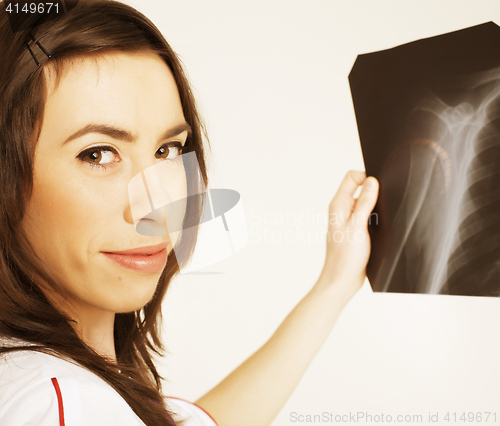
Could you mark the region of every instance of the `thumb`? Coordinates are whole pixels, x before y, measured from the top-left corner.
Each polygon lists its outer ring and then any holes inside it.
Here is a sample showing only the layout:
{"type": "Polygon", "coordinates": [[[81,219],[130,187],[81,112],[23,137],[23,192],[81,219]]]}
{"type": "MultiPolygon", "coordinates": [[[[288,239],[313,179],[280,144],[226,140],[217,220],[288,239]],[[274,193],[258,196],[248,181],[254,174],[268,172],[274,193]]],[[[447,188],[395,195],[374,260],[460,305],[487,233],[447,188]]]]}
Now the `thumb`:
{"type": "Polygon", "coordinates": [[[353,214],[354,214],[356,219],[356,223],[360,225],[367,226],[369,217],[375,206],[378,196],[379,184],[376,178],[372,177],[365,178],[365,180],[360,194],[356,202],[353,214]]]}

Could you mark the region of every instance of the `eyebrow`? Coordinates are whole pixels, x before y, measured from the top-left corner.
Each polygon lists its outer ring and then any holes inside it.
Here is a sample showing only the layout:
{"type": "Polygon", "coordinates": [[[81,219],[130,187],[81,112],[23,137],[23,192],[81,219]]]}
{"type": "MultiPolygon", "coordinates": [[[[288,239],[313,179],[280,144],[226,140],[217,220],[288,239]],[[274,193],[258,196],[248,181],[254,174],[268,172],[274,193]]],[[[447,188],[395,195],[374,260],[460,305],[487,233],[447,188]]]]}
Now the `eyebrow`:
{"type": "MultiPolygon", "coordinates": [[[[67,138],[63,143],[64,145],[73,140],[88,134],[102,134],[118,140],[126,142],[135,142],[138,138],[137,136],[125,130],[106,125],[98,124],[89,124],[77,131],[67,138]]],[[[190,126],[186,121],[168,130],[161,136],[160,140],[167,139],[180,134],[186,131],[190,134],[193,132],[190,126]]]]}

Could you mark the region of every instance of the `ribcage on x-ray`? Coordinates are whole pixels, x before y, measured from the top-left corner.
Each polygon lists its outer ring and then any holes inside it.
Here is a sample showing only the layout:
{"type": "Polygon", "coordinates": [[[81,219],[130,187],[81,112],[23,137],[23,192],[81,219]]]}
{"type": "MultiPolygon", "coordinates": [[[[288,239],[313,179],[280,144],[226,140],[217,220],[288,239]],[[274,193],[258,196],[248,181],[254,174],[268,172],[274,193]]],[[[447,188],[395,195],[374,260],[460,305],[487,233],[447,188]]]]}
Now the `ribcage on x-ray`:
{"type": "Polygon", "coordinates": [[[385,232],[388,243],[376,278],[373,283],[375,291],[386,291],[485,296],[500,296],[500,69],[491,73],[492,84],[480,86],[485,88],[469,101],[452,106],[439,101],[423,102],[416,114],[421,114],[414,120],[416,130],[430,136],[426,138],[415,138],[399,146],[388,159],[380,175],[382,191],[379,198],[387,213],[383,220],[391,224],[385,232]]]}
{"type": "Polygon", "coordinates": [[[476,155],[471,164],[467,174],[468,187],[464,194],[460,210],[461,220],[457,230],[454,247],[448,259],[446,278],[439,292],[443,294],[500,296],[500,134],[499,120],[494,118],[499,116],[499,107],[497,99],[495,105],[491,105],[488,112],[489,118],[493,120],[479,133],[475,143],[476,155]]]}

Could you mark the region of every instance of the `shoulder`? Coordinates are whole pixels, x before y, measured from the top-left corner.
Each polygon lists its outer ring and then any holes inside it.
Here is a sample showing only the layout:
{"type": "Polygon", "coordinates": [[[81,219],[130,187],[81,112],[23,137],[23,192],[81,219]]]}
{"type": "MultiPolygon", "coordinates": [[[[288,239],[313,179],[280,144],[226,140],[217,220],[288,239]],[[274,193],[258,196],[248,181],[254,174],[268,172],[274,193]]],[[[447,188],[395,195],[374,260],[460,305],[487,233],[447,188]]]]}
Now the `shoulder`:
{"type": "Polygon", "coordinates": [[[183,419],[183,426],[217,426],[213,418],[201,408],[197,405],[180,398],[174,397],[164,397],[169,410],[174,414],[174,419],[178,421],[183,419]]]}
{"type": "MultiPolygon", "coordinates": [[[[98,376],[82,367],[67,360],[40,352],[23,350],[0,356],[0,426],[55,426],[59,425],[74,426],[144,426],[144,424],[117,392],[98,376]]],[[[165,397],[166,403],[176,420],[185,420],[183,426],[217,426],[213,419],[201,408],[185,400],[173,397],[165,397]]]]}
{"type": "Polygon", "coordinates": [[[69,426],[81,426],[90,424],[98,426],[103,425],[143,426],[144,424],[116,391],[104,381],[89,371],[68,361],[44,353],[28,351],[20,351],[0,356],[0,425],[5,426],[32,425],[43,426],[65,424],[69,426]],[[64,423],[59,422],[64,417],[64,423]]]}

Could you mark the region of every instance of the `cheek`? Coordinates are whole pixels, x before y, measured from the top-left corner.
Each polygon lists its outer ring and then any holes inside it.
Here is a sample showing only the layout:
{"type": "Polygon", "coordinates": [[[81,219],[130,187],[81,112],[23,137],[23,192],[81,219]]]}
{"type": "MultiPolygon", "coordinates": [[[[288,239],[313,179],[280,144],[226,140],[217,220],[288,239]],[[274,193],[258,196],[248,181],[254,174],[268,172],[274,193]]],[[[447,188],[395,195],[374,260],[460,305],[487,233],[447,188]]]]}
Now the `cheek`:
{"type": "Polygon", "coordinates": [[[47,179],[46,175],[38,175],[34,177],[33,191],[24,220],[24,225],[29,237],[35,241],[39,246],[42,242],[49,243],[58,236],[73,228],[69,224],[78,222],[78,218],[74,216],[79,214],[78,204],[76,201],[76,192],[71,188],[66,188],[67,182],[51,179],[47,179]]]}
{"type": "Polygon", "coordinates": [[[71,265],[72,269],[79,269],[78,262],[75,262],[72,254],[79,240],[73,234],[75,230],[74,223],[81,219],[74,216],[80,214],[73,191],[67,191],[64,184],[56,184],[52,181],[47,181],[40,176],[36,176],[33,185],[33,191],[22,224],[24,231],[36,254],[57,280],[64,282],[67,274],[67,265],[71,265]]]}
{"type": "Polygon", "coordinates": [[[89,249],[89,244],[95,236],[100,234],[105,226],[107,216],[111,213],[109,206],[115,205],[112,192],[107,195],[103,194],[104,188],[86,184],[80,180],[72,178],[70,173],[59,173],[48,170],[43,170],[34,177],[33,192],[23,222],[23,226],[30,241],[41,258],[49,262],[49,257],[67,259],[76,253],[83,255],[89,249]]]}

